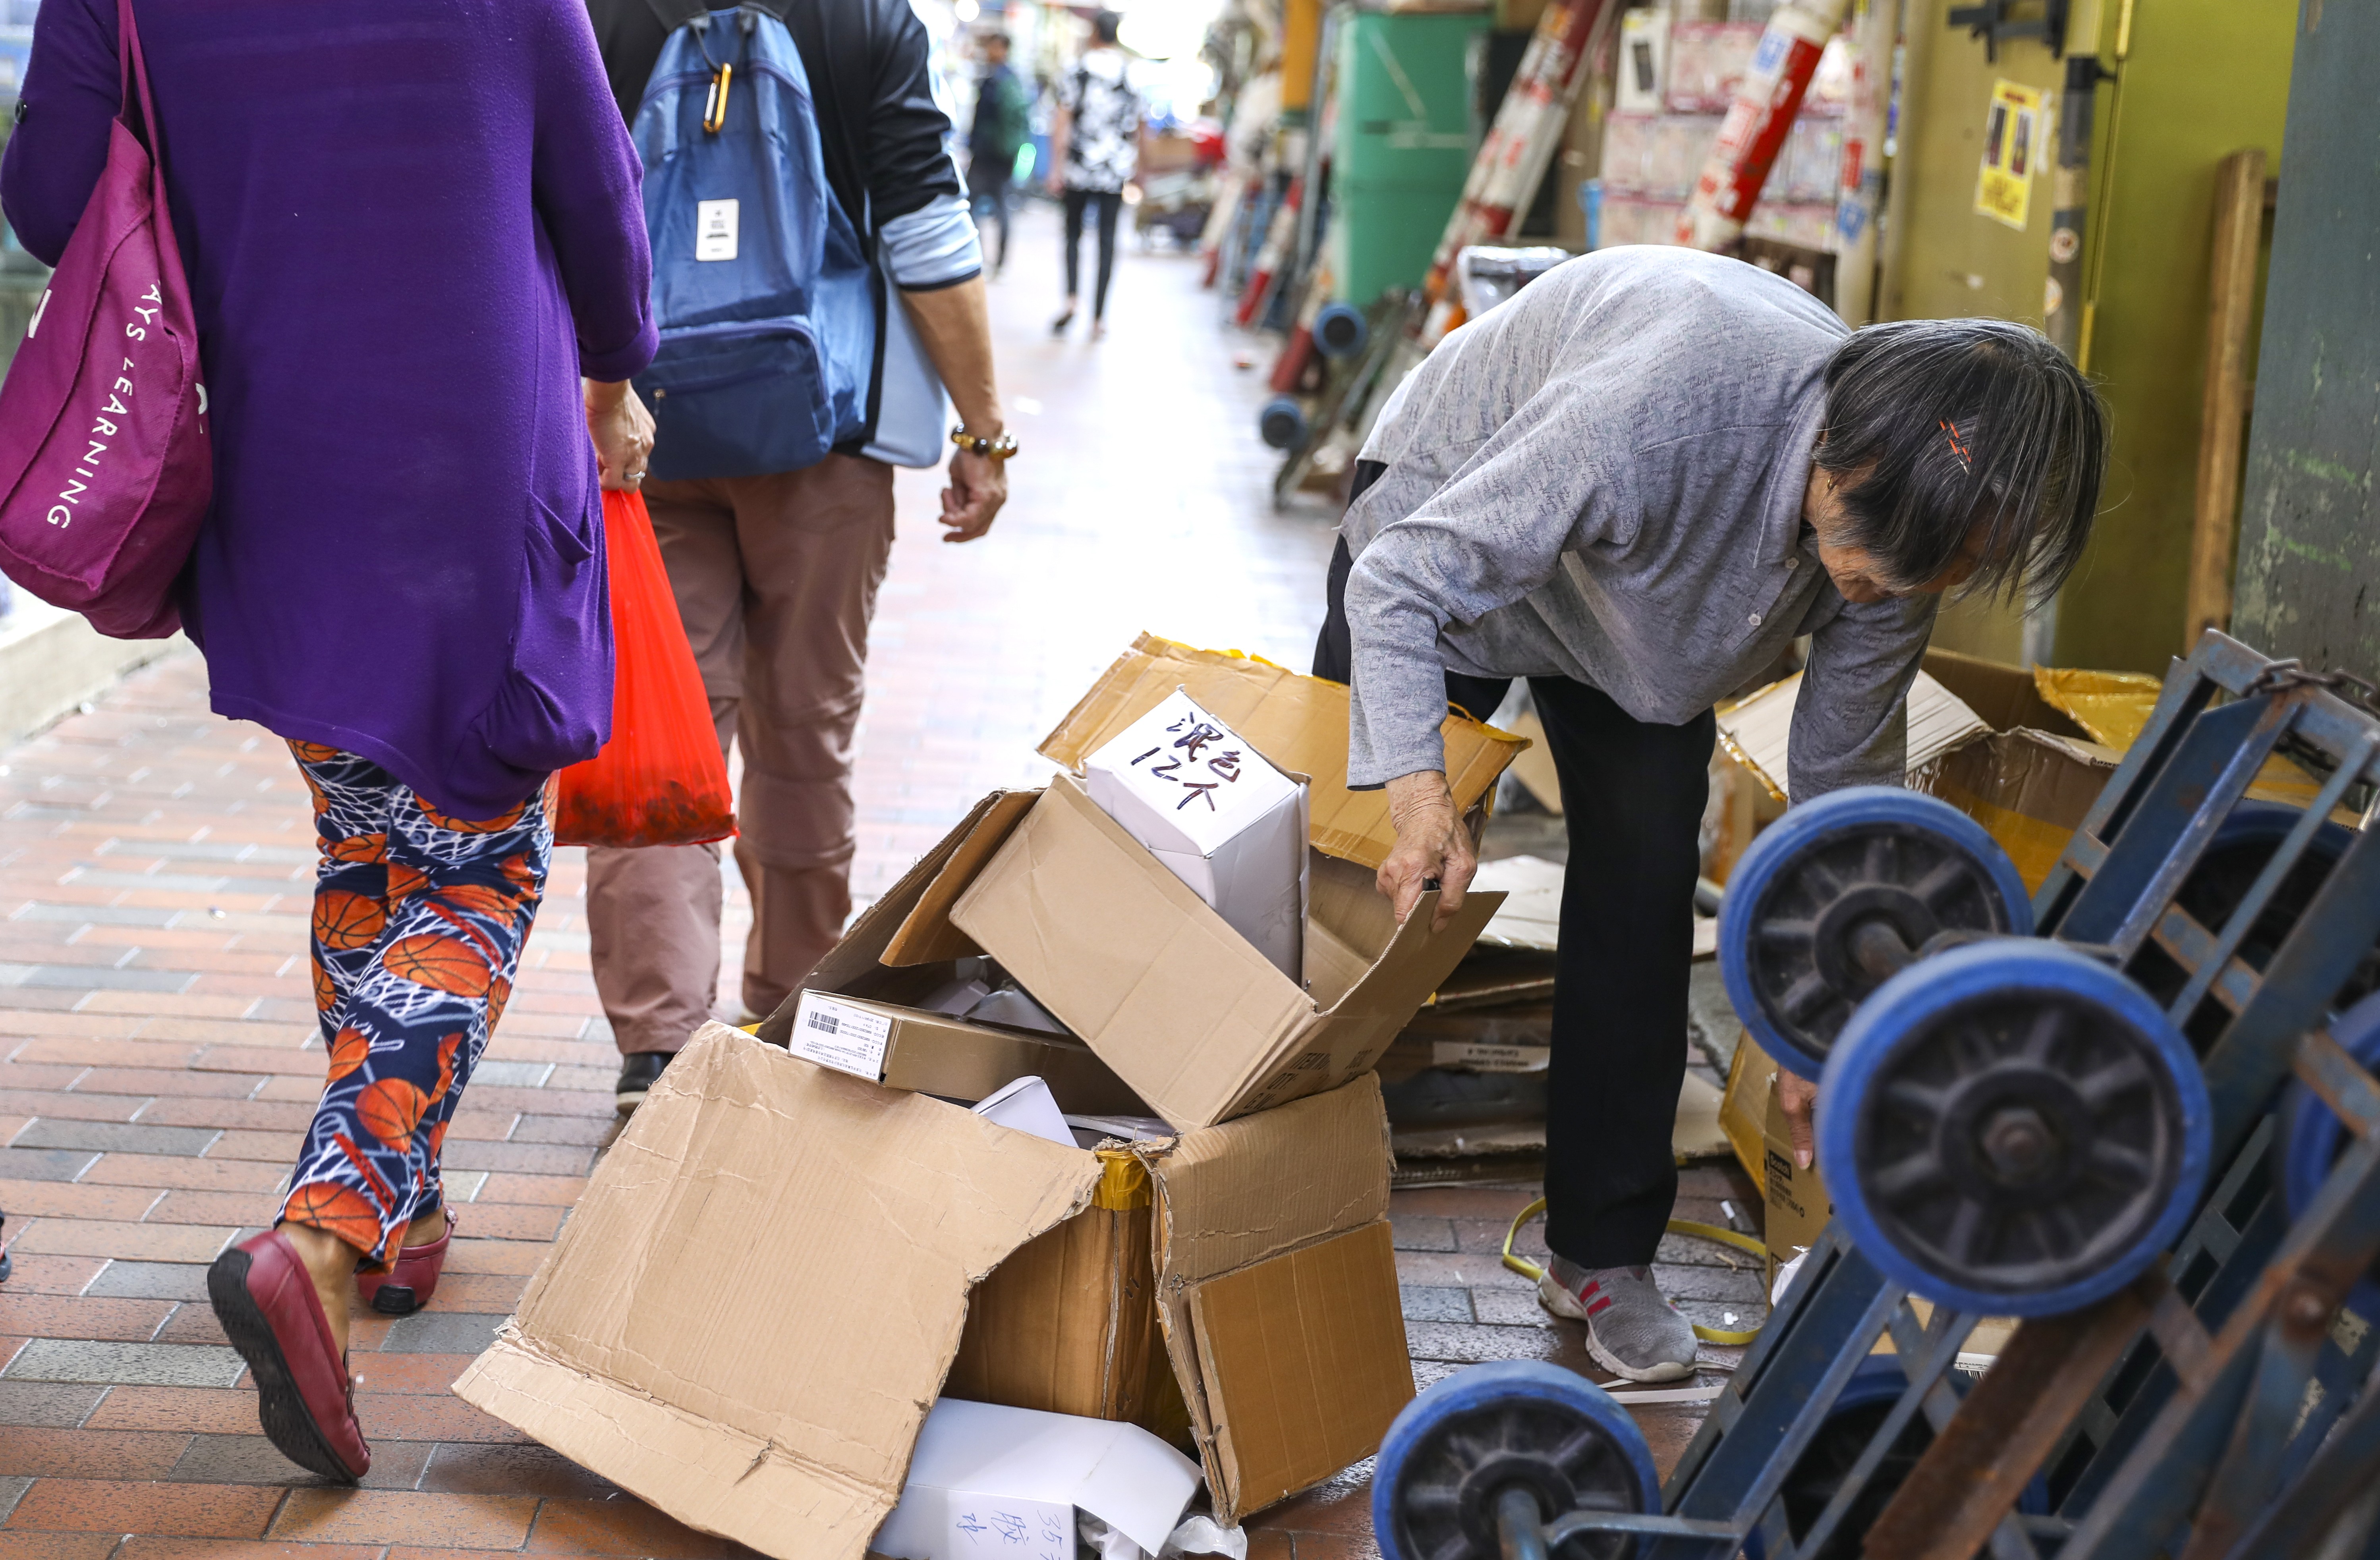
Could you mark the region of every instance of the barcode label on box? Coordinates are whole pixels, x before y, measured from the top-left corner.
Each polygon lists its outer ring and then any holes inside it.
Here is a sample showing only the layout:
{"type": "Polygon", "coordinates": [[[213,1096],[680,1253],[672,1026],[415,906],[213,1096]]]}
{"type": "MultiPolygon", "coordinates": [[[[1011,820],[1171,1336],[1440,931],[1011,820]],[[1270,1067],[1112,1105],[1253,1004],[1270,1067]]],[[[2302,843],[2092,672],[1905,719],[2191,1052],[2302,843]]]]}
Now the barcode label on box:
{"type": "Polygon", "coordinates": [[[820,1064],[876,1082],[880,1080],[892,1022],[887,1016],[820,993],[802,992],[788,1045],[792,1053],[820,1064]]]}
{"type": "Polygon", "coordinates": [[[1549,1065],[1550,1046],[1500,1045],[1474,1042],[1440,1041],[1434,1043],[1433,1064],[1439,1067],[1463,1069],[1484,1072],[1506,1072],[1527,1073],[1546,1070],[1549,1065]]]}

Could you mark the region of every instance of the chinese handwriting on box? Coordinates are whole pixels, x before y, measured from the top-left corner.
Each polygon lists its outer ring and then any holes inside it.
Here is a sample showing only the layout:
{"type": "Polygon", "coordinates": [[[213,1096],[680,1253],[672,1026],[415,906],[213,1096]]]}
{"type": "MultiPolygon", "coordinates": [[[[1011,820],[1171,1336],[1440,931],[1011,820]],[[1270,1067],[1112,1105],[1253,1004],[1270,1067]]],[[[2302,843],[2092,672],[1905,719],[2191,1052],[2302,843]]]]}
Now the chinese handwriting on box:
{"type": "Polygon", "coordinates": [[[955,1491],[949,1494],[950,1525],[949,1560],[974,1560],[978,1556],[1002,1556],[1015,1560],[1075,1560],[1075,1508],[1069,1505],[1005,1496],[984,1496],[955,1491]]]}
{"type": "Polygon", "coordinates": [[[1135,768],[1154,758],[1144,773],[1183,788],[1184,793],[1175,806],[1176,812],[1187,808],[1195,802],[1203,801],[1210,813],[1217,810],[1213,793],[1224,784],[1236,784],[1245,759],[1239,749],[1220,746],[1229,734],[1203,720],[1186,716],[1163,729],[1174,740],[1153,746],[1129,761],[1135,768]],[[1199,779],[1200,768],[1210,779],[1199,779]]]}

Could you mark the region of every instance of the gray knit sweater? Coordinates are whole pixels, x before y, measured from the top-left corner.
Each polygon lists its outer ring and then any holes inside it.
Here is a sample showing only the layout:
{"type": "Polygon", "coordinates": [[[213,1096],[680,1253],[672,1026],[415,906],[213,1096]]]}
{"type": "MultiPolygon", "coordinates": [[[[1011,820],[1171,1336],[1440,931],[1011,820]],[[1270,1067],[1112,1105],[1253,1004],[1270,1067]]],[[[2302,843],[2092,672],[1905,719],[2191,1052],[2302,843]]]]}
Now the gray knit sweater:
{"type": "Polygon", "coordinates": [[[1354,663],[1349,780],[1359,787],[1442,766],[1443,669],[1481,676],[1562,675],[1597,686],[1640,720],[1673,724],[1689,721],[1759,671],[1794,637],[1814,636],[1791,732],[1789,788],[1797,799],[1853,783],[1900,783],[1903,769],[1905,695],[1931,628],[1933,597],[1852,605],[1836,591],[1803,534],[1801,511],[1824,411],[1823,369],[1848,333],[1840,319],[1791,283],[1743,263],[1678,248],[1631,246],[1570,260],[1445,339],[1394,395],[1362,453],[1389,468],[1348,512],[1342,528],[1354,561],[1345,597],[1354,663]]]}

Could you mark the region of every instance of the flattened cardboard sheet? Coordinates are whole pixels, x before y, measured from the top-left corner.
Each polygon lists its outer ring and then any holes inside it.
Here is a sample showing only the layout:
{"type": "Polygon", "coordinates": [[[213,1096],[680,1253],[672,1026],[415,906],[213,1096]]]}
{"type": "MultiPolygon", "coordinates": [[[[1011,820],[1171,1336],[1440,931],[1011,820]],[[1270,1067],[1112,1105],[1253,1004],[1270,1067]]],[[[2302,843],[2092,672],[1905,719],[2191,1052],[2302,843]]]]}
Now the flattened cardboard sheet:
{"type": "Polygon", "coordinates": [[[914,1442],[959,1342],[967,1290],[1021,1244],[1087,1205],[1100,1170],[1097,1156],[1002,1128],[927,1095],[889,1090],[811,1064],[716,1022],[700,1029],[603,1160],[504,1332],[455,1385],[457,1395],[687,1523],[788,1560],[856,1560],[899,1496],[914,1442]]]}
{"type": "MultiPolygon", "coordinates": [[[[1310,842],[1327,854],[1377,868],[1395,844],[1384,792],[1350,792],[1346,774],[1349,693],[1344,685],[1293,672],[1261,659],[1193,647],[1145,633],[1110,667],[1038,749],[1054,762],[1078,771],[1086,756],[1179,689],[1237,732],[1281,769],[1311,778],[1310,842]]],[[[1488,795],[1503,769],[1527,744],[1525,739],[1451,714],[1441,727],[1449,781],[1460,816],[1488,795]]]]}

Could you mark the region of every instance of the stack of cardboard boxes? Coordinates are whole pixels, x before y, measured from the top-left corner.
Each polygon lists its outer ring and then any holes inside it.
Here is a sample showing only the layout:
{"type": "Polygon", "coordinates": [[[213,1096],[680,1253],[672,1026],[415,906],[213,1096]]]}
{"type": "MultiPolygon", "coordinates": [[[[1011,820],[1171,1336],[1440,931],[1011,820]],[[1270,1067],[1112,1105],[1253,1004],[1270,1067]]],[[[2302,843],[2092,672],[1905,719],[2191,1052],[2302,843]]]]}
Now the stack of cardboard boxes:
{"type": "MultiPolygon", "coordinates": [[[[1113,665],[1040,748],[1062,768],[1045,790],[989,795],[867,913],[756,1038],[714,1023],[698,1033],[609,1153],[506,1332],[456,1385],[463,1397],[694,1526],[800,1560],[859,1556],[896,1506],[930,1409],[938,1445],[965,1439],[937,1397],[1140,1427],[1192,1454],[1226,1526],[1367,1456],[1413,1390],[1387,1215],[1390,1152],[1375,1063],[1494,914],[1501,896],[1475,893],[1445,928],[1432,930],[1433,895],[1401,927],[1372,880],[1394,837],[1382,798],[1345,787],[1346,690],[1261,663],[1145,637],[1113,665]],[[1273,767],[1304,779],[1309,817],[1298,979],[1097,802],[1076,772],[1112,738],[1175,695],[1185,695],[1273,767]],[[1001,1126],[967,1107],[1028,1074],[1047,1082],[1074,1143],[1001,1126]]],[[[1481,804],[1520,741],[1451,718],[1445,728],[1451,784],[1462,807],[1481,804]]],[[[915,1491],[883,1542],[931,1548],[941,1518],[915,1491]]]]}

